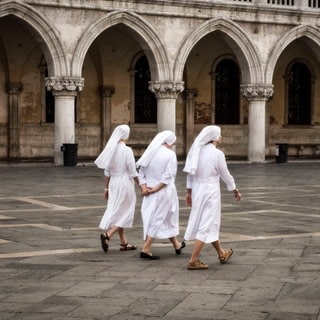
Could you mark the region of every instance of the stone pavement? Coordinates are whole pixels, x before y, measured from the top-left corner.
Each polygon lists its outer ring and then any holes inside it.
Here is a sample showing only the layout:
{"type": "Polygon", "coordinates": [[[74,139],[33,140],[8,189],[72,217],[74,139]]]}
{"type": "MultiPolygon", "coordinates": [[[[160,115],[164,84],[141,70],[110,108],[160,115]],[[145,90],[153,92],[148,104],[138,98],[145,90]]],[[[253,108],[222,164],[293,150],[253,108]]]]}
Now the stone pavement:
{"type": "MultiPolygon", "coordinates": [[[[186,267],[192,248],[192,242],[188,243],[182,254],[177,257],[168,241],[156,241],[153,251],[162,257],[159,261],[146,261],[139,258],[139,253],[143,243],[140,210],[141,199],[138,194],[134,227],[127,230],[128,239],[140,247],[137,251],[119,252],[119,239],[115,236],[110,242],[110,251],[106,254],[100,248],[98,224],[106,205],[103,195],[103,172],[94,166],[56,167],[49,165],[0,166],[0,319],[61,320],[92,320],[99,319],[122,320],[160,320],[216,319],[267,320],[320,320],[320,162],[301,162],[280,164],[272,163],[260,164],[230,163],[229,167],[243,196],[242,202],[235,202],[232,194],[222,185],[222,217],[221,239],[224,246],[235,250],[235,254],[227,264],[221,266],[211,246],[206,245],[200,259],[209,265],[209,270],[189,271],[186,267]]],[[[185,187],[185,175],[180,164],[177,184],[180,200],[181,239],[182,239],[190,210],[184,203],[185,187]]]]}

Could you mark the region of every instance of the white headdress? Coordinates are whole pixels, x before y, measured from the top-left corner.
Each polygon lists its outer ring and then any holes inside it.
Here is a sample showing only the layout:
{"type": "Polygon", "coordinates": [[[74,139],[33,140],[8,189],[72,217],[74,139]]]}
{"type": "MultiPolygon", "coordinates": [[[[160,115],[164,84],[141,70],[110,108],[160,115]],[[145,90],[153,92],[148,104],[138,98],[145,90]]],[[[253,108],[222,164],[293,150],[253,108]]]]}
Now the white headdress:
{"type": "Polygon", "coordinates": [[[148,146],[147,148],[141,157],[136,163],[137,167],[141,166],[146,167],[149,163],[153,157],[163,144],[166,143],[169,145],[173,145],[176,140],[176,136],[172,131],[166,130],[157,134],[148,146]]]}
{"type": "Polygon", "coordinates": [[[109,165],[113,157],[116,148],[119,141],[121,140],[125,140],[129,139],[130,129],[128,125],[120,125],[115,128],[106,145],[104,149],[97,158],[94,162],[98,167],[102,169],[106,169],[109,165]]]}
{"type": "Polygon", "coordinates": [[[184,168],[183,171],[187,172],[193,175],[196,172],[198,165],[199,154],[202,147],[203,146],[209,142],[218,140],[221,134],[221,129],[217,126],[211,125],[203,128],[194,141],[190,149],[186,159],[186,163],[184,168]]]}

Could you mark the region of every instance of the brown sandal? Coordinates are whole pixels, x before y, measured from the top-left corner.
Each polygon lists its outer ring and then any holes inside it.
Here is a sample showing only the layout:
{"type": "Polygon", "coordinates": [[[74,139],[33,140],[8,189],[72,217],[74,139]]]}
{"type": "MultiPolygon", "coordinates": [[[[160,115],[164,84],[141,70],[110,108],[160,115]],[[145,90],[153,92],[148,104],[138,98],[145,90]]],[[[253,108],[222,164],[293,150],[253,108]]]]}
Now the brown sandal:
{"type": "Polygon", "coordinates": [[[108,252],[109,246],[108,242],[110,239],[110,237],[106,234],[108,233],[104,233],[100,235],[101,243],[102,248],[104,252],[108,252]]]}
{"type": "Polygon", "coordinates": [[[125,243],[127,244],[120,244],[120,251],[124,251],[135,250],[137,249],[137,246],[131,244],[125,243]]]}
{"type": "Polygon", "coordinates": [[[187,268],[188,266],[188,270],[199,270],[208,269],[208,265],[204,263],[199,260],[197,260],[193,262],[189,262],[187,268]]]}
{"type": "Polygon", "coordinates": [[[223,264],[227,262],[229,260],[233,253],[233,249],[228,249],[223,251],[225,251],[225,252],[224,256],[219,257],[220,263],[223,264]]]}

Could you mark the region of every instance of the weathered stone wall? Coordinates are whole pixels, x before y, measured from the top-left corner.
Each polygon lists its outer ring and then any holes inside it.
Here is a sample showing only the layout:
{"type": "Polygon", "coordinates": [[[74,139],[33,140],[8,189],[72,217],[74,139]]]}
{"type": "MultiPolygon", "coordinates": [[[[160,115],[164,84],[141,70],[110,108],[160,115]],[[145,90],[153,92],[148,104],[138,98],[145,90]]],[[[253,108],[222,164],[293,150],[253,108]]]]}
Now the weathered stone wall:
{"type": "MultiPolygon", "coordinates": [[[[210,73],[214,64],[222,57],[231,57],[238,63],[241,73],[241,84],[274,84],[274,94],[266,104],[266,155],[271,154],[275,142],[317,141],[320,134],[320,64],[318,58],[320,51],[320,41],[317,12],[309,10],[305,12],[276,7],[272,10],[263,5],[258,9],[253,6],[221,1],[190,1],[186,3],[167,1],[76,1],[69,2],[53,1],[47,2],[34,0],[23,3],[13,1],[18,16],[9,16],[5,0],[0,8],[0,159],[8,156],[8,137],[10,118],[8,93],[6,88],[8,83],[21,83],[23,88],[18,97],[17,117],[14,122],[19,124],[18,157],[25,158],[52,157],[55,135],[54,124],[44,124],[44,80],[40,68],[45,58],[48,65],[49,76],[80,76],[84,78],[84,89],[78,93],[76,107],[75,142],[79,144],[79,157],[93,158],[99,153],[108,137],[101,137],[101,111],[102,105],[101,86],[111,86],[115,88],[111,98],[110,116],[107,120],[112,130],[117,124],[128,123],[132,128],[129,144],[146,145],[157,132],[156,124],[139,125],[133,122],[132,91],[129,72],[135,56],[141,52],[147,53],[153,80],[171,80],[184,81],[185,88],[198,90],[194,100],[195,106],[206,106],[209,111],[204,122],[195,124],[194,137],[204,125],[210,124],[210,110],[212,106],[212,81],[210,73]],[[311,69],[314,81],[312,101],[312,126],[286,126],[285,83],[284,75],[289,62],[295,59],[300,59],[307,62],[311,69]]],[[[223,142],[222,148],[228,156],[246,156],[248,151],[248,100],[240,98],[240,125],[222,126],[223,142]]],[[[177,154],[181,159],[188,151],[185,144],[186,98],[182,93],[176,101],[176,114],[177,154]]],[[[136,156],[141,154],[143,148],[135,147],[136,156]]]]}

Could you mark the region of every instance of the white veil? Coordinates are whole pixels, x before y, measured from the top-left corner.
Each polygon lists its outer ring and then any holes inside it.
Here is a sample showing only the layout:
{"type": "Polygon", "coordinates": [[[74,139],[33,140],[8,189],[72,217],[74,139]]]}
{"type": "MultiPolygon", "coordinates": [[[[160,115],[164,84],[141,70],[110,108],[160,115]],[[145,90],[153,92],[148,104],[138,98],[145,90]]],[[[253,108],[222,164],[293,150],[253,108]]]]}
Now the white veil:
{"type": "Polygon", "coordinates": [[[185,166],[183,170],[184,171],[193,175],[196,171],[198,166],[198,161],[201,148],[206,144],[211,141],[217,141],[221,135],[221,131],[220,127],[212,125],[203,128],[194,141],[188,153],[186,160],[185,166]]]}
{"type": "Polygon", "coordinates": [[[150,143],[145,151],[141,157],[136,163],[137,167],[141,167],[139,166],[145,167],[147,166],[153,157],[163,144],[166,143],[171,146],[176,141],[176,137],[174,133],[172,131],[166,130],[157,134],[150,143]]]}
{"type": "Polygon", "coordinates": [[[112,160],[115,150],[119,141],[121,140],[125,140],[129,139],[130,129],[128,125],[120,125],[115,128],[106,145],[104,149],[97,158],[94,162],[98,167],[102,169],[106,169],[109,165],[112,160]]]}

